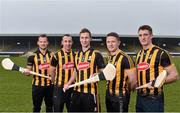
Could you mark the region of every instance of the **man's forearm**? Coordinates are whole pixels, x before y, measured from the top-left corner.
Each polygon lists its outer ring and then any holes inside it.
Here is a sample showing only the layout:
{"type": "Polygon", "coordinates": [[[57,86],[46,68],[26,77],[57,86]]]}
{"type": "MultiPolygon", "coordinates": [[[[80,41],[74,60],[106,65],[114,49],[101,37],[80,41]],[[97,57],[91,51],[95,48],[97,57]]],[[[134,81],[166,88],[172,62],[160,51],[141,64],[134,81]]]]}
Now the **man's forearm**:
{"type": "Polygon", "coordinates": [[[54,84],[55,78],[55,70],[56,68],[52,66],[50,66],[50,72],[49,73],[51,77],[51,80],[54,84]]]}

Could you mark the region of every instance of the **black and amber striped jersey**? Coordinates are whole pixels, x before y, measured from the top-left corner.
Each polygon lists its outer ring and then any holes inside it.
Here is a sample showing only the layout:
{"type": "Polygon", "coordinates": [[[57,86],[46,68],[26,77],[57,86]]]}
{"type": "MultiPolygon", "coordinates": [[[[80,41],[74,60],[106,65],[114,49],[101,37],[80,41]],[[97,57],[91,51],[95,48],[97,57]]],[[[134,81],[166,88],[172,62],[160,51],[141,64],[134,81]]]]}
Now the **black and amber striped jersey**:
{"type": "MultiPolygon", "coordinates": [[[[93,75],[93,74],[98,72],[98,69],[101,69],[105,67],[104,61],[102,55],[96,50],[90,48],[90,49],[86,50],[88,51],[83,52],[82,50],[78,52],[77,53],[75,57],[75,65],[77,72],[76,82],[79,82],[87,79],[91,76],[89,75],[93,75]]],[[[75,91],[80,92],[86,93],[97,94],[98,86],[98,84],[96,83],[88,83],[90,84],[86,84],[79,86],[75,87],[75,91]]]]}
{"type": "Polygon", "coordinates": [[[66,52],[64,48],[63,48],[55,54],[52,59],[51,65],[55,67],[56,67],[56,71],[55,82],[54,84],[58,86],[62,86],[67,83],[73,74],[74,72],[74,59],[75,53],[73,51],[69,52],[66,52]]]}
{"type": "MultiPolygon", "coordinates": [[[[47,50],[45,54],[44,55],[40,52],[39,48],[37,51],[33,53],[34,54],[28,57],[27,66],[32,66],[32,70],[37,73],[47,76],[51,76],[49,74],[50,61],[53,55],[53,53],[47,50]]],[[[32,84],[36,86],[48,86],[52,85],[51,80],[50,80],[46,78],[34,75],[33,77],[32,84]]]]}
{"type": "MultiPolygon", "coordinates": [[[[144,50],[143,49],[138,52],[136,59],[136,64],[138,75],[138,86],[140,86],[149,82],[155,79],[159,74],[159,73],[163,71],[164,67],[170,66],[172,63],[171,59],[168,53],[168,52],[161,48],[157,46],[153,45],[149,48],[150,49],[144,50]]],[[[163,87],[159,88],[153,88],[151,89],[145,88],[138,90],[138,93],[143,94],[152,94],[157,95],[162,93],[163,89],[163,87]]]]}
{"type": "Polygon", "coordinates": [[[129,56],[121,50],[119,49],[118,49],[115,55],[111,56],[108,57],[108,62],[114,64],[116,68],[116,74],[115,78],[111,81],[107,81],[107,90],[110,94],[118,96],[127,93],[125,92],[129,92],[129,79],[127,73],[124,71],[134,68],[134,63],[130,56],[129,56]]]}

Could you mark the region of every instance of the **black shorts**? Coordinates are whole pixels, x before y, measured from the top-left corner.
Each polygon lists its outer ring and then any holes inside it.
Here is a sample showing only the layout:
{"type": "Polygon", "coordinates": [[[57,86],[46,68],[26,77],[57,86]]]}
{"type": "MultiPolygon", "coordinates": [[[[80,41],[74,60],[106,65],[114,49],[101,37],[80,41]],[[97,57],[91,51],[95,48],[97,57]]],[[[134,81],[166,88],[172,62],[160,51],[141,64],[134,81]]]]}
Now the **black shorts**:
{"type": "Polygon", "coordinates": [[[77,92],[73,92],[72,98],[72,102],[70,108],[71,112],[97,112],[97,99],[96,95],[95,95],[88,93],[77,92]]]}
{"type": "Polygon", "coordinates": [[[52,84],[51,86],[38,86],[32,85],[32,91],[33,107],[33,112],[40,112],[41,108],[41,107],[43,100],[44,99],[46,107],[46,112],[52,112],[53,110],[53,88],[52,84]]]}
{"type": "Polygon", "coordinates": [[[73,90],[72,88],[68,90],[65,92],[63,91],[63,87],[61,86],[55,86],[54,89],[53,104],[54,102],[54,112],[63,112],[64,105],[66,104],[66,106],[68,113],[70,111],[69,108],[70,110],[71,97],[73,90]]]}
{"type": "Polygon", "coordinates": [[[163,94],[157,95],[149,95],[141,94],[137,94],[136,107],[136,112],[164,112],[164,98],[163,94]]]}
{"type": "Polygon", "coordinates": [[[106,92],[106,106],[107,112],[128,112],[128,108],[130,99],[130,93],[127,93],[123,95],[122,94],[118,95],[120,96],[112,95],[108,92],[106,92]]]}

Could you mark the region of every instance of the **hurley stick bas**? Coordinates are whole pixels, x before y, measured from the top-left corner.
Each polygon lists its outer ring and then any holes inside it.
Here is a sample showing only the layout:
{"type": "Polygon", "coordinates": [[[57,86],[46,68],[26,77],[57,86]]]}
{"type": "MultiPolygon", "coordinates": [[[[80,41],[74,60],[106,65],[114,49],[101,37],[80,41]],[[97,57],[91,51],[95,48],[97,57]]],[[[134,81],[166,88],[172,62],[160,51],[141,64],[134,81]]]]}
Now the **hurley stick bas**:
{"type": "Polygon", "coordinates": [[[103,71],[98,74],[97,74],[94,76],[90,78],[80,82],[70,85],[68,88],[70,88],[84,84],[88,83],[92,83],[103,80],[113,80],[115,78],[116,70],[115,66],[114,65],[109,63],[110,64],[107,64],[103,71]]]}
{"type": "Polygon", "coordinates": [[[156,79],[152,81],[152,83],[148,83],[138,87],[135,89],[139,89],[148,87],[149,85],[150,84],[154,87],[156,88],[160,88],[164,83],[166,79],[167,75],[167,74],[166,70],[163,70],[158,76],[156,79]]]}
{"type": "MultiPolygon", "coordinates": [[[[7,70],[12,70],[19,71],[23,73],[25,70],[26,69],[15,64],[13,64],[15,63],[10,60],[12,59],[6,58],[4,59],[3,59],[1,63],[3,68],[7,70]]],[[[32,71],[30,71],[30,74],[35,75],[49,79],[51,79],[51,77],[43,75],[40,74],[32,71]]]]}

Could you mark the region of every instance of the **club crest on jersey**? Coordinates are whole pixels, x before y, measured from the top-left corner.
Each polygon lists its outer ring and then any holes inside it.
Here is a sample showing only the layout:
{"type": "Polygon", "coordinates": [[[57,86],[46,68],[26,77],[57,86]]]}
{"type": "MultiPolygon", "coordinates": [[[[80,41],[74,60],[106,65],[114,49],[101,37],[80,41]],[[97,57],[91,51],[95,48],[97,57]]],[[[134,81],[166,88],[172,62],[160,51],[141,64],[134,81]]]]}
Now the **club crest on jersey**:
{"type": "Polygon", "coordinates": [[[70,69],[74,68],[74,63],[73,62],[69,62],[63,65],[63,69],[70,69]]]}
{"type": "Polygon", "coordinates": [[[48,63],[44,63],[39,65],[39,69],[46,69],[50,67],[50,64],[48,63]]]}
{"type": "Polygon", "coordinates": [[[151,59],[152,57],[152,55],[149,55],[148,59],[151,59]]]}
{"type": "Polygon", "coordinates": [[[80,62],[78,65],[78,70],[82,70],[87,69],[90,67],[90,63],[88,62],[80,62]]]}
{"type": "Polygon", "coordinates": [[[91,60],[91,56],[88,56],[90,57],[86,60],[89,61],[91,60]]]}
{"type": "Polygon", "coordinates": [[[141,63],[140,62],[137,66],[137,69],[140,71],[144,71],[148,69],[150,68],[148,67],[150,67],[148,63],[144,62],[141,63]]]}

